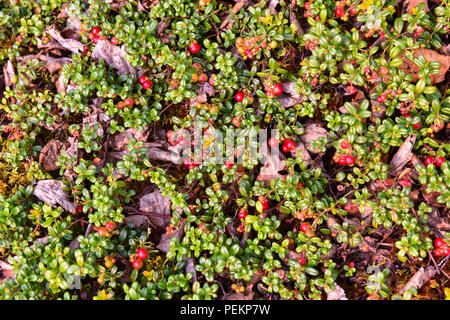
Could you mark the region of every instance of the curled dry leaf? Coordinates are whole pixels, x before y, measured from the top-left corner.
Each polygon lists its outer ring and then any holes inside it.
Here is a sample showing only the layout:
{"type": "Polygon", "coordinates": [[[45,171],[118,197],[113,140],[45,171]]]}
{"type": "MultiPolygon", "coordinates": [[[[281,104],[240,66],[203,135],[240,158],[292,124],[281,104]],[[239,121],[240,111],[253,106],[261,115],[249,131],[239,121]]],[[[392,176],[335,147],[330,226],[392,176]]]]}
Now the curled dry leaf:
{"type": "Polygon", "coordinates": [[[391,172],[394,176],[398,174],[408,162],[412,159],[413,155],[412,150],[414,146],[416,139],[416,134],[414,134],[405,139],[404,143],[400,146],[399,150],[395,153],[390,163],[392,167],[391,172]]]}
{"type": "Polygon", "coordinates": [[[194,98],[190,99],[189,104],[192,107],[199,105],[197,104],[202,104],[207,102],[208,100],[208,96],[212,96],[216,93],[215,92],[214,88],[207,82],[205,82],[201,85],[200,85],[196,92],[197,96],[194,98]]]}
{"type": "Polygon", "coordinates": [[[51,57],[47,55],[37,55],[36,57],[42,61],[45,62],[45,66],[50,73],[52,73],[60,70],[65,64],[73,62],[72,61],[72,59],[67,57],[55,58],[51,57]]]}
{"type": "Polygon", "coordinates": [[[60,167],[56,165],[56,163],[59,159],[58,158],[61,152],[65,145],[59,141],[57,140],[50,140],[42,149],[39,156],[39,163],[44,170],[47,171],[54,171],[58,169],[60,167]]]}
{"type": "Polygon", "coordinates": [[[327,300],[348,300],[348,299],[344,290],[344,289],[335,283],[334,282],[335,288],[336,289],[332,291],[327,294],[327,300]]]}
{"type": "Polygon", "coordinates": [[[116,69],[119,75],[126,74],[133,74],[136,79],[136,70],[132,67],[130,62],[125,59],[126,51],[124,46],[119,47],[111,44],[109,40],[99,40],[96,45],[92,52],[92,57],[96,59],[102,59],[109,65],[116,69]]]}
{"type": "Polygon", "coordinates": [[[400,290],[399,294],[402,294],[409,289],[414,286],[416,290],[420,290],[426,283],[436,275],[436,271],[435,267],[431,266],[427,267],[422,267],[415,273],[401,290],[400,290]]]}
{"type": "Polygon", "coordinates": [[[283,176],[277,172],[284,170],[286,166],[285,165],[285,161],[280,159],[280,154],[278,149],[277,152],[270,153],[268,152],[265,153],[265,162],[263,167],[261,168],[260,173],[257,178],[258,181],[265,181],[269,184],[271,179],[276,179],[283,176]]]}
{"type": "Polygon", "coordinates": [[[179,226],[177,230],[173,233],[167,236],[165,232],[161,235],[161,239],[159,243],[156,247],[159,250],[166,253],[170,251],[170,242],[173,237],[176,237],[180,242],[184,234],[184,222],[179,225],[179,226]]]}
{"type": "Polygon", "coordinates": [[[303,142],[305,143],[306,147],[310,152],[314,153],[318,153],[320,151],[317,149],[314,150],[311,146],[311,142],[317,140],[321,138],[327,138],[328,134],[327,130],[322,127],[319,123],[315,122],[309,122],[305,124],[305,134],[300,137],[303,142]]]}
{"type": "MultiPolygon", "coordinates": [[[[416,57],[423,55],[428,62],[436,61],[440,63],[440,74],[430,74],[432,84],[439,83],[445,80],[446,73],[450,66],[450,56],[441,55],[437,52],[433,50],[420,48],[414,51],[413,56],[416,57]]],[[[419,72],[421,68],[412,61],[406,58],[405,54],[403,53],[398,57],[403,60],[403,64],[398,68],[407,74],[411,74],[413,76],[412,81],[414,82],[419,79],[419,72]]]]}
{"type": "Polygon", "coordinates": [[[13,65],[10,59],[8,61],[4,67],[3,68],[5,83],[5,87],[11,87],[16,84],[17,79],[13,65]]]}
{"type": "Polygon", "coordinates": [[[15,275],[12,266],[6,262],[0,260],[0,283],[2,279],[9,278],[15,279],[15,275]]]}
{"type": "Polygon", "coordinates": [[[33,191],[33,195],[34,195],[42,201],[51,206],[54,207],[58,204],[65,210],[73,214],[76,212],[76,205],[68,200],[67,192],[63,190],[64,185],[61,181],[49,179],[47,180],[42,180],[38,181],[33,191]]]}
{"type": "MultiPolygon", "coordinates": [[[[154,213],[162,215],[171,216],[171,202],[169,196],[163,196],[160,191],[154,191],[156,192],[149,193],[145,195],[140,198],[140,210],[145,212],[154,213]]],[[[164,228],[170,223],[170,219],[160,218],[162,217],[147,216],[153,224],[162,228],[164,228]]]]}
{"type": "MultiPolygon", "coordinates": [[[[75,54],[79,52],[83,52],[84,46],[80,41],[72,39],[67,39],[62,37],[60,33],[54,28],[51,28],[46,31],[46,34],[53,38],[53,40],[57,43],[59,48],[65,49],[70,51],[75,54]]],[[[43,45],[47,47],[49,46],[45,45],[43,45]]]]}

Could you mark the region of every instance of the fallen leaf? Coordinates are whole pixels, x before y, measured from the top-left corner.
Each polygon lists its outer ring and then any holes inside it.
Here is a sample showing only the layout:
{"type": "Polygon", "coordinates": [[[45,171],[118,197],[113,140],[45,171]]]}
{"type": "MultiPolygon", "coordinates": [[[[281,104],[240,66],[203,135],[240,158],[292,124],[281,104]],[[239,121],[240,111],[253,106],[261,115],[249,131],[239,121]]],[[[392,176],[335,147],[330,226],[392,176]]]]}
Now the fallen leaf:
{"type": "Polygon", "coordinates": [[[150,132],[149,133],[148,127],[144,128],[146,129],[140,130],[133,128],[129,128],[111,138],[110,147],[116,150],[122,150],[126,149],[126,148],[129,143],[129,139],[133,136],[136,141],[140,141],[144,142],[146,141],[148,137],[150,132]]]}
{"type": "Polygon", "coordinates": [[[327,138],[328,134],[327,130],[322,127],[319,123],[313,122],[309,122],[305,124],[305,134],[300,137],[301,140],[305,143],[306,147],[310,152],[314,153],[318,153],[320,151],[317,149],[313,149],[311,146],[311,142],[317,140],[321,138],[327,138]]]}
{"type": "Polygon", "coordinates": [[[0,261],[0,284],[2,279],[9,278],[15,279],[15,273],[14,275],[13,267],[9,264],[1,260],[0,261]]]}
{"type": "Polygon", "coordinates": [[[248,0],[240,0],[242,1],[238,1],[233,7],[232,10],[233,14],[230,13],[223,21],[220,27],[220,29],[228,28],[229,26],[229,22],[232,16],[237,14],[240,10],[242,8],[246,7],[248,3],[248,0]]]}
{"type": "Polygon", "coordinates": [[[44,170],[47,171],[54,171],[58,169],[60,167],[56,165],[57,160],[58,162],[59,160],[59,156],[61,152],[65,145],[59,141],[57,140],[50,140],[42,149],[39,156],[39,163],[44,170]]]}
{"type": "Polygon", "coordinates": [[[294,157],[298,157],[301,151],[302,160],[308,164],[310,164],[312,163],[312,159],[310,154],[306,147],[306,146],[302,141],[298,141],[295,148],[290,151],[290,152],[294,157]]]}
{"type": "Polygon", "coordinates": [[[9,61],[5,64],[7,65],[3,67],[4,78],[5,83],[5,87],[14,87],[12,86],[16,84],[17,79],[13,65],[10,59],[9,61]]]}
{"type": "MultiPolygon", "coordinates": [[[[414,51],[413,56],[416,57],[423,55],[428,62],[436,61],[440,62],[440,74],[430,74],[431,82],[432,84],[439,83],[445,80],[446,73],[450,66],[450,56],[441,55],[437,52],[433,50],[420,48],[414,51]]],[[[407,74],[411,74],[413,76],[412,81],[413,83],[419,79],[419,72],[421,68],[412,61],[406,58],[405,54],[403,53],[398,56],[403,60],[403,64],[398,67],[401,70],[407,74]]]]}
{"type": "Polygon", "coordinates": [[[348,300],[348,299],[344,290],[344,289],[335,283],[334,282],[335,289],[327,294],[327,300],[348,300]]]}
{"type": "Polygon", "coordinates": [[[67,192],[63,190],[64,185],[63,182],[56,180],[49,179],[47,180],[39,180],[33,190],[33,194],[42,201],[51,206],[54,207],[58,204],[62,206],[64,210],[68,211],[73,214],[76,212],[76,205],[68,200],[67,192]]]}
{"type": "Polygon", "coordinates": [[[144,215],[131,215],[124,218],[126,223],[132,222],[134,227],[137,228],[146,230],[144,229],[147,229],[151,225],[149,221],[148,216],[144,215]]]}
{"type": "Polygon", "coordinates": [[[72,61],[72,59],[67,57],[55,58],[45,55],[37,55],[36,57],[42,61],[45,62],[45,66],[50,73],[52,73],[60,70],[65,64],[73,62],[72,61]]]}
{"type": "Polygon", "coordinates": [[[214,88],[208,82],[204,82],[202,85],[201,84],[197,90],[196,89],[197,96],[189,100],[189,105],[192,107],[199,105],[197,104],[202,104],[207,102],[208,100],[208,96],[214,96],[215,92],[214,88]]]}
{"type": "Polygon", "coordinates": [[[69,39],[63,38],[59,32],[54,28],[51,28],[46,31],[46,34],[53,38],[57,43],[58,45],[64,49],[68,50],[75,54],[79,52],[83,52],[84,48],[84,45],[79,41],[73,39],[69,39]]]}
{"type": "MultiPolygon", "coordinates": [[[[145,212],[154,213],[162,215],[171,216],[171,202],[169,196],[163,196],[160,191],[154,191],[156,192],[149,193],[145,195],[140,198],[140,210],[145,212]]],[[[164,228],[170,223],[170,219],[160,218],[162,217],[147,216],[153,224],[162,228],[164,228]]]]}
{"type": "Polygon", "coordinates": [[[278,149],[278,152],[271,153],[265,152],[265,161],[264,165],[261,169],[259,174],[257,178],[258,181],[265,181],[269,184],[272,179],[276,179],[283,176],[278,173],[278,172],[285,169],[285,161],[280,159],[280,153],[278,149]]]}
{"type": "Polygon", "coordinates": [[[96,45],[92,52],[92,57],[96,59],[102,59],[109,65],[116,69],[119,75],[126,74],[133,74],[136,79],[136,70],[132,66],[130,62],[125,59],[126,51],[124,46],[119,47],[111,44],[108,40],[99,40],[96,45]]]}
{"type": "Polygon", "coordinates": [[[168,236],[164,233],[161,235],[161,239],[159,243],[156,247],[159,250],[166,253],[170,251],[170,242],[173,237],[177,238],[180,242],[184,234],[184,223],[183,221],[175,232],[168,236]]]}
{"type": "Polygon", "coordinates": [[[421,267],[411,278],[406,284],[399,292],[401,294],[408,290],[413,286],[418,290],[424,286],[428,281],[436,275],[436,269],[432,266],[430,266],[425,268],[421,267]]]}
{"type": "Polygon", "coordinates": [[[404,143],[402,144],[398,150],[394,155],[390,163],[390,166],[392,166],[391,173],[392,175],[396,176],[411,159],[412,159],[413,155],[412,150],[414,146],[416,139],[416,134],[414,134],[405,139],[404,143]]]}

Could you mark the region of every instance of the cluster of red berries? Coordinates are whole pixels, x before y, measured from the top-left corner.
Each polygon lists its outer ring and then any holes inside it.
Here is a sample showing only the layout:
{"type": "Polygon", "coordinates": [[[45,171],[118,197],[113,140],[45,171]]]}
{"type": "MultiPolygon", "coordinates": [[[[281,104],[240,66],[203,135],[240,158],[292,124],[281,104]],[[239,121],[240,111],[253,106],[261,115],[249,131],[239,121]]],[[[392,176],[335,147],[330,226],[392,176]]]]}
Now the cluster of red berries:
{"type": "Polygon", "coordinates": [[[434,164],[438,167],[439,167],[447,160],[443,157],[438,156],[434,158],[431,156],[427,156],[425,159],[425,165],[428,166],[430,164],[434,164]]]}
{"type": "MultiPolygon", "coordinates": [[[[344,166],[345,165],[352,165],[355,163],[355,159],[352,155],[348,154],[339,154],[337,151],[333,157],[333,160],[337,163],[344,166]]],[[[351,149],[351,147],[348,141],[346,140],[342,140],[340,144],[340,146],[342,149],[350,151],[351,149]]]]}
{"type": "Polygon", "coordinates": [[[366,38],[372,37],[376,32],[378,32],[378,36],[381,38],[379,39],[383,39],[385,35],[381,28],[382,27],[376,26],[373,28],[368,30],[365,35],[366,38]]]}
{"type": "Polygon", "coordinates": [[[199,165],[194,163],[193,164],[192,159],[186,158],[185,160],[184,158],[183,165],[189,170],[190,170],[198,166],[199,165]]]}
{"type": "Polygon", "coordinates": [[[248,59],[252,59],[261,49],[265,49],[269,51],[276,48],[279,44],[275,41],[271,41],[270,43],[267,43],[266,39],[262,39],[258,36],[254,36],[256,37],[252,37],[242,38],[240,37],[236,39],[236,44],[237,52],[242,56],[244,60],[248,59]]]}
{"type": "Polygon", "coordinates": [[[438,257],[441,256],[449,256],[450,254],[450,249],[447,243],[441,238],[436,238],[434,242],[435,249],[434,250],[434,255],[438,257]]]}
{"type": "Polygon", "coordinates": [[[269,98],[273,98],[276,96],[280,96],[284,91],[283,85],[280,83],[275,83],[268,81],[264,84],[266,95],[269,98]]]}
{"type": "Polygon", "coordinates": [[[310,224],[306,222],[305,222],[300,225],[300,231],[309,237],[311,237],[314,235],[314,231],[311,228],[310,224]]]}
{"type": "Polygon", "coordinates": [[[116,263],[116,258],[113,256],[106,256],[105,259],[105,267],[110,268],[116,263]]]}
{"type": "Polygon", "coordinates": [[[89,39],[93,41],[94,44],[98,44],[96,43],[100,40],[104,40],[104,36],[102,35],[100,35],[101,29],[97,26],[96,26],[92,28],[89,34],[89,39]]]}
{"type": "Polygon", "coordinates": [[[358,13],[358,9],[354,6],[352,5],[351,0],[347,0],[343,1],[338,1],[334,4],[336,4],[336,8],[334,12],[336,17],[340,18],[344,21],[348,20],[350,13],[351,15],[355,15],[358,13]],[[349,6],[348,10],[345,10],[345,6],[349,6]]]}
{"type": "Polygon", "coordinates": [[[286,153],[292,150],[296,147],[296,143],[291,139],[285,139],[282,146],[282,151],[286,153]]]}
{"type": "Polygon", "coordinates": [[[147,90],[152,88],[152,83],[151,79],[147,76],[146,75],[142,75],[139,80],[139,83],[142,85],[143,89],[147,90]]]}
{"type": "Polygon", "coordinates": [[[206,73],[203,72],[203,67],[198,63],[193,63],[192,67],[193,66],[196,70],[196,73],[191,74],[193,83],[194,82],[198,82],[203,83],[207,81],[208,81],[208,77],[206,73]]]}
{"type": "Polygon", "coordinates": [[[311,51],[315,49],[316,45],[320,44],[319,43],[318,39],[310,40],[309,39],[305,41],[305,49],[310,50],[311,50],[311,51]]]}
{"type": "Polygon", "coordinates": [[[110,236],[112,231],[114,230],[116,226],[114,222],[112,221],[110,221],[106,223],[104,227],[101,227],[97,229],[94,226],[94,230],[96,230],[101,237],[108,237],[110,236]]]}
{"type": "Polygon", "coordinates": [[[444,128],[444,122],[441,120],[436,118],[435,123],[433,123],[430,127],[430,128],[432,132],[438,132],[444,128]]]}
{"type": "Polygon", "coordinates": [[[139,248],[136,253],[136,254],[131,256],[129,261],[133,264],[132,265],[133,268],[138,270],[139,269],[143,266],[143,260],[145,260],[148,256],[147,250],[143,248],[139,248]]]}
{"type": "Polygon", "coordinates": [[[357,93],[357,89],[351,84],[350,84],[346,87],[346,91],[347,91],[349,95],[352,95],[357,93]]]}
{"type": "Polygon", "coordinates": [[[420,26],[416,26],[415,28],[414,37],[416,38],[420,37],[420,35],[424,32],[424,28],[420,26]]]}
{"type": "Polygon", "coordinates": [[[124,106],[129,107],[133,106],[134,102],[133,99],[129,98],[125,99],[125,100],[118,103],[117,106],[118,109],[123,109],[126,107],[124,106]]]}

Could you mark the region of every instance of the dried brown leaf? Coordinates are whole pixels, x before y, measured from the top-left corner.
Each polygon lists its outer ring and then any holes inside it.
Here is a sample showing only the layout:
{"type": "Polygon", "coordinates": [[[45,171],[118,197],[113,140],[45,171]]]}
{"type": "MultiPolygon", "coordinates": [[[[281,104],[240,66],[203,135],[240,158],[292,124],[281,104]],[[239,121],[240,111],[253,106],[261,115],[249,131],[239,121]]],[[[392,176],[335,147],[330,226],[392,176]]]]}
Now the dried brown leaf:
{"type": "Polygon", "coordinates": [[[328,133],[326,129],[322,127],[319,123],[315,122],[309,122],[305,124],[305,134],[300,137],[301,140],[305,143],[306,147],[310,152],[314,153],[318,153],[320,151],[317,149],[313,149],[311,146],[311,142],[319,139],[320,138],[326,138],[328,137],[328,133]]]}
{"type": "MultiPolygon", "coordinates": [[[[54,28],[51,28],[46,31],[46,34],[53,38],[56,42],[57,43],[59,48],[65,49],[70,51],[75,54],[79,52],[83,52],[84,48],[84,46],[80,41],[72,39],[67,39],[62,37],[60,33],[54,28]]],[[[44,46],[48,47],[48,44],[44,46]]]]}
{"type": "Polygon", "coordinates": [[[412,150],[414,146],[416,139],[416,134],[414,134],[405,139],[404,143],[402,144],[398,150],[394,155],[390,163],[392,167],[391,172],[394,176],[398,174],[408,162],[412,159],[413,155],[412,150]]]}
{"type": "Polygon", "coordinates": [[[56,165],[56,163],[59,159],[58,158],[61,152],[65,145],[61,142],[57,140],[50,140],[42,149],[39,156],[39,163],[44,170],[47,171],[53,171],[58,169],[60,167],[56,165]]]}
{"type": "Polygon", "coordinates": [[[170,251],[170,242],[173,237],[175,237],[180,241],[184,234],[184,221],[178,228],[175,232],[168,236],[164,232],[161,236],[161,239],[159,243],[156,248],[161,251],[166,253],[170,251]]]}
{"type": "MultiPolygon", "coordinates": [[[[440,63],[440,74],[430,74],[432,84],[439,83],[445,80],[445,76],[450,66],[450,56],[441,55],[437,52],[433,50],[421,48],[414,51],[413,56],[416,57],[423,55],[428,62],[437,61],[440,63]]],[[[411,74],[413,76],[412,81],[414,82],[419,79],[419,72],[421,68],[414,63],[414,62],[407,59],[404,53],[398,56],[403,60],[403,64],[398,68],[407,74],[411,74]]]]}
{"type": "MultiPolygon", "coordinates": [[[[156,192],[149,193],[145,195],[140,198],[140,210],[146,212],[154,213],[169,216],[171,216],[171,202],[169,196],[163,196],[160,191],[154,191],[156,192]]],[[[170,219],[161,218],[161,217],[148,216],[148,217],[154,225],[164,228],[170,223],[170,219]]]]}
{"type": "Polygon", "coordinates": [[[62,206],[64,210],[68,211],[73,214],[76,212],[76,205],[68,200],[67,192],[63,190],[64,185],[61,181],[49,179],[47,180],[39,180],[34,188],[33,194],[42,201],[51,206],[54,207],[58,204],[62,206]]]}
{"type": "Polygon", "coordinates": [[[126,51],[124,46],[119,47],[111,44],[109,40],[99,40],[96,45],[92,52],[92,57],[96,59],[102,59],[109,65],[116,69],[119,75],[126,74],[133,74],[136,78],[136,70],[132,66],[130,62],[125,59],[126,51]]]}

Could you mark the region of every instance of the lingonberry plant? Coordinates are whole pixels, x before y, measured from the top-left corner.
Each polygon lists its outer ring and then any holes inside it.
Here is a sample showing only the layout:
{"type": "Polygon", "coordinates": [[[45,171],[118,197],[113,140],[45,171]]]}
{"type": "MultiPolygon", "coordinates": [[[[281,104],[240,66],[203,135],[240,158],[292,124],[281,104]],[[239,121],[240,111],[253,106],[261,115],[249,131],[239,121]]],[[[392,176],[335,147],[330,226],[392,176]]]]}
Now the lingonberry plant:
{"type": "Polygon", "coordinates": [[[147,1],[13,0],[0,3],[0,160],[0,299],[326,299],[344,293],[348,299],[419,299],[431,291],[425,281],[408,281],[423,268],[433,268],[433,298],[445,298],[446,266],[450,252],[450,231],[448,224],[450,201],[449,136],[450,98],[448,85],[450,8],[447,1],[333,0],[254,1],[188,0],[147,1]],[[12,275],[1,269],[5,264],[12,268],[12,275]]]}

